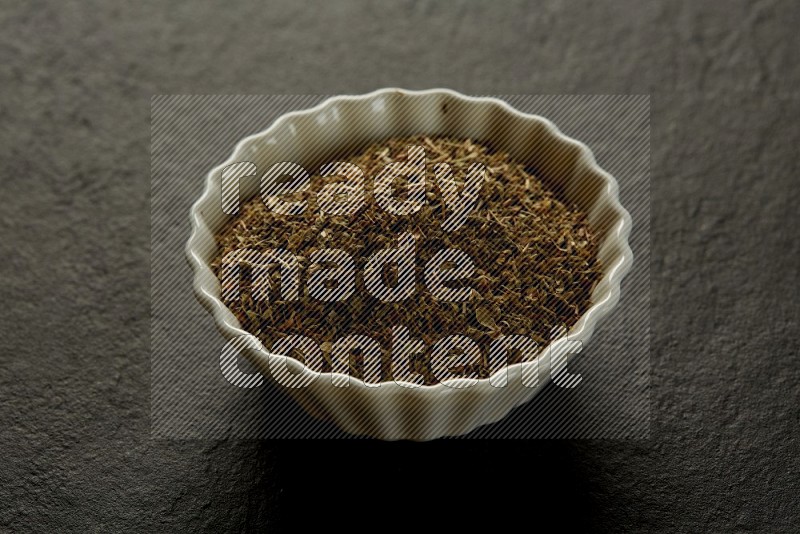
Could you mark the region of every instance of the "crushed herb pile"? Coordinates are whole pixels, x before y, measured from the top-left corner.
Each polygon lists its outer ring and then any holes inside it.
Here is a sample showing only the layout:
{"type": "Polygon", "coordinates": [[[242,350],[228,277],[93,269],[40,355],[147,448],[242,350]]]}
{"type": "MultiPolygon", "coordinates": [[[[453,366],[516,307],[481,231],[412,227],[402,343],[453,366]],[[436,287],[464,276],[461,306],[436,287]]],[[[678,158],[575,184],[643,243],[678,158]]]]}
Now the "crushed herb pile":
{"type": "MultiPolygon", "coordinates": [[[[256,250],[285,249],[297,257],[304,282],[314,270],[308,259],[317,249],[342,249],[352,256],[357,270],[355,294],[341,302],[324,302],[311,298],[301,283],[299,301],[280,300],[278,270],[269,273],[275,290],[268,299],[254,299],[245,264],[238,299],[227,304],[247,331],[256,335],[269,350],[277,339],[294,333],[309,337],[321,346],[325,360],[320,371],[330,371],[330,344],[349,334],[363,334],[379,342],[383,350],[381,380],[402,379],[417,373],[425,384],[437,384],[430,362],[430,347],[442,337],[452,334],[468,336],[482,348],[480,360],[450,368],[452,376],[483,378],[489,377],[488,351],[491,341],[501,335],[525,334],[543,348],[548,344],[553,328],[571,328],[590,305],[590,295],[600,276],[596,239],[589,229],[584,213],[560,200],[528,169],[504,153],[475,142],[448,138],[414,137],[376,144],[356,155],[336,158],[356,165],[365,173],[366,205],[354,215],[329,215],[318,209],[317,192],[325,185],[345,178],[312,176],[310,187],[287,198],[307,200],[307,208],[299,215],[273,214],[258,196],[241,206],[240,214],[217,235],[219,252],[211,267],[221,279],[222,259],[230,252],[244,248],[256,250]],[[411,232],[416,242],[416,292],[403,302],[384,303],[366,292],[361,272],[372,253],[397,246],[397,234],[411,232]],[[376,204],[372,195],[373,179],[387,163],[405,160],[410,145],[424,147],[426,159],[426,205],[416,213],[400,216],[389,213],[376,204]],[[482,163],[488,171],[475,208],[458,230],[446,232],[440,227],[446,213],[432,167],[439,162],[451,164],[457,181],[472,163],[482,163]],[[457,248],[469,255],[475,265],[474,274],[450,287],[472,287],[468,302],[437,301],[423,284],[425,263],[443,248],[457,248]],[[408,362],[391,361],[392,327],[405,326],[413,339],[422,339],[428,349],[408,362]]],[[[351,360],[352,375],[362,378],[363,360],[356,350],[351,360]]],[[[509,354],[509,363],[520,361],[522,353],[509,354]]]]}

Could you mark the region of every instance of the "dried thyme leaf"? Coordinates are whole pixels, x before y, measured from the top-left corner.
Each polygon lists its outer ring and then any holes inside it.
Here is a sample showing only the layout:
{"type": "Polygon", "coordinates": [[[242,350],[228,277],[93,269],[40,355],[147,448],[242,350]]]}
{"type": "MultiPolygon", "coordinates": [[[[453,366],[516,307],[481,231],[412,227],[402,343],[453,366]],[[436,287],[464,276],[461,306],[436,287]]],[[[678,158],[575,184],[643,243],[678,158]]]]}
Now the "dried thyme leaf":
{"type": "Polygon", "coordinates": [[[499,329],[494,319],[489,311],[484,307],[478,307],[475,311],[475,315],[478,322],[484,326],[494,331],[499,329]]]}

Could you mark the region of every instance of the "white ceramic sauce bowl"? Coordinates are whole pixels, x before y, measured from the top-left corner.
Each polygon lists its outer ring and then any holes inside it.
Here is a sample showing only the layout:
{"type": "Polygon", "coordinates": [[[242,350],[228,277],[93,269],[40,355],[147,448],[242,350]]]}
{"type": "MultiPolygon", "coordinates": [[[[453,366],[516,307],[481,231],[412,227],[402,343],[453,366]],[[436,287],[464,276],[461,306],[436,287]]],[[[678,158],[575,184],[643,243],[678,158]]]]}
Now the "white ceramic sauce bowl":
{"type": "MultiPolygon", "coordinates": [[[[542,356],[548,350],[556,353],[577,339],[585,346],[599,321],[618,304],[621,280],[630,269],[634,258],[628,244],[632,218],[618,201],[618,186],[614,178],[599,168],[590,150],[583,144],[562,134],[552,123],[542,117],[521,113],[499,99],[468,97],[447,89],[412,91],[389,88],[358,96],[334,97],[313,108],[280,116],[267,130],[239,141],[230,159],[209,173],[203,194],[191,209],[192,234],[186,246],[187,258],[194,272],[194,287],[197,298],[212,315],[221,333],[230,341],[249,335],[220,297],[220,284],[210,265],[218,251],[215,236],[232,217],[222,210],[221,189],[221,170],[234,162],[252,161],[262,173],[276,162],[292,161],[311,171],[341,154],[373,142],[416,135],[445,135],[490,143],[494,149],[508,152],[512,158],[537,170],[537,176],[587,213],[590,227],[598,237],[598,255],[603,273],[591,296],[591,305],[565,337],[557,340],[541,351],[537,360],[514,364],[483,380],[456,379],[428,387],[390,382],[367,385],[359,379],[350,378],[348,387],[335,387],[331,381],[346,382],[348,377],[334,373],[315,373],[290,357],[267,353],[259,344],[244,344],[241,352],[269,378],[271,373],[291,371],[296,387],[285,389],[312,415],[332,422],[348,433],[387,439],[427,440],[468,433],[476,427],[498,421],[513,408],[532,399],[548,381],[551,360],[542,356]],[[538,370],[540,378],[533,388],[523,384],[522,377],[538,370]]],[[[242,184],[239,197],[244,200],[258,194],[258,183],[242,184]]]]}

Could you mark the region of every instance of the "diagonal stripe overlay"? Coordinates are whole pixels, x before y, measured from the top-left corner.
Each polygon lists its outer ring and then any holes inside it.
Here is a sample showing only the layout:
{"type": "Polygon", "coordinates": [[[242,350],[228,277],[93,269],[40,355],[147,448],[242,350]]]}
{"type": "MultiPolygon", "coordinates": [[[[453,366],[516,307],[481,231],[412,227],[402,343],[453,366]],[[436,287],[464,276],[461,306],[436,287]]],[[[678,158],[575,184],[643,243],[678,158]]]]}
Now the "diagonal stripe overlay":
{"type": "MultiPolygon", "coordinates": [[[[243,358],[220,366],[225,340],[218,332],[211,317],[196,300],[192,288],[193,275],[183,253],[190,232],[189,209],[202,192],[208,172],[229,157],[235,144],[244,137],[263,131],[284,113],[313,107],[327,98],[319,95],[241,95],[237,96],[157,95],[151,100],[151,435],[161,439],[280,438],[352,438],[331,423],[315,418],[277,386],[253,378],[241,383],[254,387],[236,387],[226,379],[222,369],[256,373],[243,358]]],[[[650,256],[650,101],[647,95],[494,95],[518,110],[547,118],[565,134],[588,145],[601,167],[617,179],[621,202],[634,220],[629,242],[635,258],[633,268],[622,283],[620,304],[599,326],[579,356],[569,362],[569,372],[582,375],[578,386],[567,389],[549,383],[531,401],[514,409],[501,421],[475,429],[461,438],[588,438],[639,439],[649,437],[650,424],[650,289],[649,278],[650,256]]],[[[500,122],[491,126],[492,131],[524,150],[529,140],[500,122]]],[[[356,132],[345,127],[335,132],[351,153],[363,147],[356,132]]],[[[476,112],[455,112],[453,124],[483,120],[476,112]]],[[[371,406],[363,418],[375,421],[396,416],[371,406]]],[[[308,148],[302,156],[323,162],[331,155],[308,148]]],[[[466,415],[457,410],[441,416],[456,418],[466,415]]],[[[368,308],[362,318],[369,321],[368,308]]]]}

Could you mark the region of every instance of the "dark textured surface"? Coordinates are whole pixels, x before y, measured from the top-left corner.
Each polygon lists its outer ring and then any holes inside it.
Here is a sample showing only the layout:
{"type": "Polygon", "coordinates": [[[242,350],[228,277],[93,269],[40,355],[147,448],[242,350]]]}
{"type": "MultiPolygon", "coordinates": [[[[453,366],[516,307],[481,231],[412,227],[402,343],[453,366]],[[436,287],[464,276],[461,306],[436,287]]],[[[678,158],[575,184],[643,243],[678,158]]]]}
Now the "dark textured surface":
{"type": "Polygon", "coordinates": [[[616,531],[792,531],[798,524],[798,365],[798,171],[797,154],[799,10],[793,2],[645,3],[555,2],[535,6],[396,2],[389,6],[331,2],[312,7],[293,2],[232,7],[204,2],[166,8],[139,3],[129,9],[64,2],[4,3],[0,10],[0,155],[2,326],[0,381],[0,529],[11,531],[238,531],[332,522],[380,528],[374,517],[418,527],[422,508],[443,520],[525,518],[530,526],[546,514],[565,525],[616,531]],[[384,85],[417,88],[445,86],[468,93],[650,93],[652,97],[652,437],[645,441],[391,444],[342,442],[153,442],[149,436],[149,101],[153,93],[361,93],[384,85]]]}

